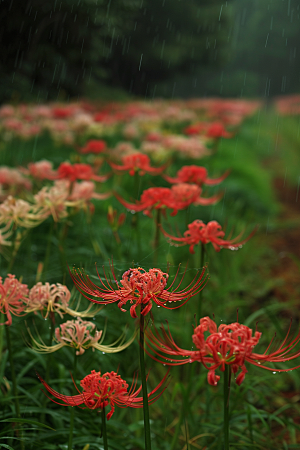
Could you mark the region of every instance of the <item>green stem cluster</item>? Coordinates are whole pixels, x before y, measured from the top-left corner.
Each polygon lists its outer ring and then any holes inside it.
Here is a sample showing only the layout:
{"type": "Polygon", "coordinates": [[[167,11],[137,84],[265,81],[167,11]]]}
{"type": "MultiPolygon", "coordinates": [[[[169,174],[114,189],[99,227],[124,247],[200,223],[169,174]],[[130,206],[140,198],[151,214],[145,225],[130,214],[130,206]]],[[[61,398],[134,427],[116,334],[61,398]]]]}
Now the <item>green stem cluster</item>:
{"type": "Polygon", "coordinates": [[[144,323],[145,317],[140,313],[140,366],[142,386],[143,398],[143,411],[144,419],[145,441],[145,450],[151,450],[150,422],[149,417],[149,407],[148,403],[147,384],[145,368],[144,355],[144,323]]]}
{"type": "MultiPolygon", "coordinates": [[[[17,383],[14,364],[13,362],[12,351],[9,326],[5,326],[6,333],[7,347],[8,347],[9,359],[10,366],[12,379],[13,392],[15,405],[15,410],[16,416],[19,420],[21,418],[20,411],[19,401],[17,389],[17,383]]],[[[21,424],[20,427],[20,439],[21,449],[24,450],[23,434],[21,428],[21,424]]]]}

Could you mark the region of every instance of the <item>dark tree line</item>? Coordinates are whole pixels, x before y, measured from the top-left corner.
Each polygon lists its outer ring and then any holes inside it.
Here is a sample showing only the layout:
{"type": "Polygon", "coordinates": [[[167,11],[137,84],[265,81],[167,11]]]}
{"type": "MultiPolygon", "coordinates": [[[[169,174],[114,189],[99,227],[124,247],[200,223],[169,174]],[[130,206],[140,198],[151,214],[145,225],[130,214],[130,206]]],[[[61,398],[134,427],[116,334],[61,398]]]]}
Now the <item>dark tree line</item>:
{"type": "Polygon", "coordinates": [[[15,0],[1,0],[0,5],[0,39],[1,43],[0,62],[1,81],[0,94],[0,101],[40,99],[71,98],[89,93],[97,97],[97,87],[107,85],[121,88],[138,95],[148,95],[155,90],[155,84],[173,77],[177,74],[193,72],[199,65],[216,65],[222,62],[226,45],[226,34],[229,24],[228,16],[225,11],[221,14],[224,2],[220,0],[32,0],[25,1],[15,0]]]}

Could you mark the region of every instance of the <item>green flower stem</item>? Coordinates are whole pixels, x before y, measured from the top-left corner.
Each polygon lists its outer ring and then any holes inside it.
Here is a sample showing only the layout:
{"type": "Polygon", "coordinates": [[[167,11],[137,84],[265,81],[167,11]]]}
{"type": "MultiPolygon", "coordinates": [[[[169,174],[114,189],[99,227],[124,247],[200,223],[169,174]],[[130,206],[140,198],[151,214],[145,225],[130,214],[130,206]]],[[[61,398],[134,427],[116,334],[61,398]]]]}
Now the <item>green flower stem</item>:
{"type": "Polygon", "coordinates": [[[53,233],[54,227],[54,221],[52,218],[51,223],[49,230],[47,241],[47,246],[45,256],[43,271],[42,277],[42,281],[45,282],[48,265],[50,256],[52,240],[53,233]]]}
{"type": "Polygon", "coordinates": [[[150,424],[149,417],[149,410],[147,390],[146,375],[145,369],[144,354],[144,316],[140,313],[140,366],[142,386],[143,398],[143,410],[144,420],[145,442],[145,450],[151,450],[150,424]]]}
{"type": "MultiPolygon", "coordinates": [[[[55,329],[55,316],[53,312],[50,312],[49,318],[50,324],[50,329],[48,346],[51,347],[52,345],[53,338],[55,329]]],[[[46,383],[49,383],[50,375],[50,370],[52,363],[52,353],[47,354],[46,369],[45,379],[46,383]]],[[[43,408],[44,410],[48,401],[48,397],[44,395],[43,408]]],[[[43,423],[45,422],[45,415],[44,411],[41,415],[40,422],[43,423]]]]}
{"type": "MultiPolygon", "coordinates": [[[[205,244],[201,243],[199,246],[199,270],[201,271],[204,265],[205,246],[205,244]]],[[[197,316],[198,321],[200,321],[202,312],[202,301],[203,289],[201,289],[199,293],[198,304],[198,318],[197,316]]],[[[197,323],[198,325],[198,322],[197,323]]]]}
{"type": "MultiPolygon", "coordinates": [[[[73,432],[74,427],[75,409],[74,407],[71,407],[70,416],[70,424],[69,433],[68,450],[72,450],[73,432]]],[[[76,373],[77,359],[76,350],[74,350],[74,354],[73,373],[73,377],[75,383],[76,381],[76,373]]],[[[74,393],[76,393],[77,392],[75,386],[74,389],[74,393]]]]}
{"type": "Polygon", "coordinates": [[[106,429],[106,418],[105,407],[103,407],[102,412],[102,430],[103,444],[104,450],[108,450],[107,432],[106,429]]]}
{"type": "MultiPolygon", "coordinates": [[[[11,373],[12,378],[13,392],[15,405],[15,409],[16,417],[21,419],[19,402],[17,390],[17,384],[15,371],[12,354],[12,350],[11,343],[9,326],[5,325],[6,333],[7,345],[9,354],[9,358],[11,373]]],[[[24,443],[22,438],[22,434],[21,425],[20,423],[20,439],[21,449],[24,450],[24,443]]]]}
{"type": "Polygon", "coordinates": [[[154,241],[154,266],[158,265],[157,264],[158,258],[158,253],[159,241],[160,233],[161,215],[161,209],[157,209],[156,222],[155,234],[154,241]]]}
{"type": "Polygon", "coordinates": [[[229,400],[230,390],[231,374],[231,370],[230,365],[225,365],[224,378],[224,384],[223,389],[224,387],[224,421],[224,450],[229,450],[229,400]]]}

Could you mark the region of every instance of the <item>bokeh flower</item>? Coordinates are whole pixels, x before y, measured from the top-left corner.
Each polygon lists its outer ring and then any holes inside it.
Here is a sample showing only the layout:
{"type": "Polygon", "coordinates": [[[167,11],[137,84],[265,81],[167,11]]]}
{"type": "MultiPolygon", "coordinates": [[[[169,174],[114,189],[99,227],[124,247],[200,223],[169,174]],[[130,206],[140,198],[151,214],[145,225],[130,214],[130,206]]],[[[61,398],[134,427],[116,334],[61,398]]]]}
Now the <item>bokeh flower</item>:
{"type": "Polygon", "coordinates": [[[142,177],[146,172],[155,175],[159,174],[164,170],[166,166],[163,166],[159,168],[151,167],[150,160],[148,156],[142,153],[132,153],[134,154],[125,155],[122,159],[122,165],[120,165],[110,162],[111,167],[115,170],[120,171],[128,171],[132,177],[137,171],[142,177]]]}
{"type": "Polygon", "coordinates": [[[118,306],[121,311],[125,312],[124,307],[128,301],[132,305],[130,308],[130,313],[133,318],[137,318],[136,308],[141,305],[141,313],[144,317],[151,309],[153,300],[159,307],[161,306],[167,309],[176,309],[183,305],[193,296],[203,289],[208,277],[204,277],[205,267],[199,275],[197,274],[191,282],[185,289],[179,290],[184,277],[184,275],[176,287],[173,289],[175,281],[178,275],[179,267],[171,285],[167,289],[166,287],[169,275],[156,268],[150,269],[148,272],[142,268],[133,268],[124,272],[120,281],[116,278],[113,267],[111,267],[112,273],[116,288],[113,288],[107,277],[105,271],[104,274],[107,284],[104,283],[97,270],[98,277],[101,283],[100,287],[93,283],[83,269],[74,269],[70,273],[77,289],[87,298],[93,302],[99,304],[108,304],[118,302],[118,306]],[[172,307],[165,305],[173,302],[181,302],[179,306],[172,307]],[[96,299],[101,297],[101,301],[96,299]]]}
{"type": "MultiPolygon", "coordinates": [[[[82,392],[75,386],[79,394],[71,396],[60,394],[49,386],[37,372],[37,376],[49,393],[64,403],[62,403],[52,400],[56,403],[66,406],[76,406],[85,405],[85,408],[101,410],[109,405],[111,409],[107,414],[107,421],[111,418],[115,410],[115,406],[124,407],[143,408],[143,398],[138,396],[141,391],[142,387],[136,389],[137,379],[133,380],[131,387],[115,372],[109,372],[102,374],[92,369],[91,373],[81,380],[80,385],[82,388],[82,392]]],[[[167,377],[168,372],[161,381],[148,395],[148,400],[150,404],[157,400],[162,394],[166,387],[160,390],[167,377]]]]}
{"type": "Polygon", "coordinates": [[[171,177],[167,175],[162,176],[170,183],[190,183],[195,184],[201,187],[203,184],[210,185],[214,185],[218,184],[224,180],[228,175],[231,171],[226,171],[223,175],[217,178],[213,179],[208,177],[207,169],[205,167],[193,165],[183,166],[177,173],[176,177],[171,177]]]}

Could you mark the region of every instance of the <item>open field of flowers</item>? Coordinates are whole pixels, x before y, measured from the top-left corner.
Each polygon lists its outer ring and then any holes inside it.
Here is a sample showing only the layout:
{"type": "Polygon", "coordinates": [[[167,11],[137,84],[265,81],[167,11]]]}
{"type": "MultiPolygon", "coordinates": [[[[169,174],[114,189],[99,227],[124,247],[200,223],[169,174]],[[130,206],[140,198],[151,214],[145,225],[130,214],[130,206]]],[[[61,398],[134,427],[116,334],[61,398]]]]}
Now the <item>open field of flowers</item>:
{"type": "Polygon", "coordinates": [[[300,255],[298,199],[300,180],[299,96],[280,98],[271,106],[261,101],[206,99],[98,104],[82,101],[74,104],[4,105],[0,108],[0,249],[1,268],[0,301],[0,448],[20,450],[89,449],[160,450],[295,449],[300,448],[300,345],[299,282],[300,255]]]}

